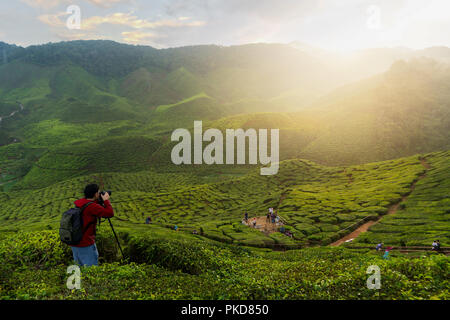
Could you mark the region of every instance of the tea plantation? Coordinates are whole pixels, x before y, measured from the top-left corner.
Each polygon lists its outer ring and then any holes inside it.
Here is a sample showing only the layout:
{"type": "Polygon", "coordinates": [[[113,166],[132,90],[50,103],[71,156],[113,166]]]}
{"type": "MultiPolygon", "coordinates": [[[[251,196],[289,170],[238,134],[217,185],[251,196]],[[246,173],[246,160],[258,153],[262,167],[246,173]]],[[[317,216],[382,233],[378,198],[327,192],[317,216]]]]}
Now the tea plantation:
{"type": "MultiPolygon", "coordinates": [[[[196,46],[158,50],[147,46],[131,46],[110,41],[70,41],[23,48],[0,43],[0,48],[12,54],[0,64],[0,299],[449,299],[449,257],[426,249],[409,254],[393,250],[389,261],[373,249],[382,240],[387,247],[430,246],[438,238],[443,247],[450,247],[450,178],[449,91],[450,69],[429,59],[396,63],[369,79],[367,71],[350,80],[346,67],[337,77],[335,68],[314,59],[289,45],[257,44],[238,46],[196,46]],[[202,119],[204,128],[280,129],[280,171],[274,176],[261,176],[258,165],[174,165],[171,161],[171,134],[177,127],[192,130],[194,121],[202,119]],[[70,249],[57,239],[61,214],[71,207],[88,183],[98,183],[102,189],[112,190],[113,222],[125,252],[125,258],[120,255],[107,222],[98,227],[100,266],[82,270],[82,290],[67,290],[67,266],[72,265],[70,249]],[[275,209],[292,237],[280,232],[267,232],[241,223],[245,212],[251,217],[264,217],[270,207],[275,209]],[[367,289],[367,266],[376,264],[381,268],[382,286],[380,290],[367,289]],[[375,223],[352,241],[333,247],[368,223],[375,223]],[[152,224],[144,224],[147,217],[152,217],[152,224]]],[[[352,67],[352,74],[367,63],[363,60],[352,67]]]]}
{"type": "Polygon", "coordinates": [[[142,172],[115,172],[91,174],[72,178],[40,189],[18,190],[0,193],[0,297],[8,299],[449,299],[448,256],[426,251],[412,256],[394,252],[389,260],[385,260],[373,249],[351,249],[363,245],[373,247],[381,240],[387,245],[429,245],[437,237],[444,247],[450,245],[449,221],[450,209],[449,194],[450,152],[439,152],[381,162],[347,167],[325,167],[306,160],[290,160],[281,162],[278,176],[261,176],[257,169],[220,175],[210,173],[206,170],[163,172],[150,169],[142,172]],[[113,221],[125,251],[126,261],[121,256],[108,225],[103,222],[99,227],[98,245],[101,259],[99,267],[82,269],[82,290],[68,290],[65,286],[67,266],[71,264],[70,248],[60,243],[57,230],[61,213],[71,207],[74,200],[80,198],[83,187],[87,182],[96,182],[113,191],[112,202],[116,215],[113,221]],[[240,223],[246,211],[250,217],[265,216],[269,207],[274,207],[285,223],[285,228],[293,233],[293,239],[279,232],[267,234],[240,223]],[[326,246],[349,233],[365,222],[382,219],[344,248],[326,246]],[[366,288],[367,267],[374,264],[381,267],[382,290],[370,290],[366,288]],[[400,204],[397,211],[384,217],[395,204],[400,204]],[[144,224],[146,216],[152,216],[152,225],[144,224]],[[272,249],[298,249],[279,252],[272,249]]]}
{"type": "Polygon", "coordinates": [[[96,182],[112,192],[117,224],[126,228],[144,224],[146,216],[151,216],[154,224],[171,229],[176,225],[184,232],[198,231],[203,237],[228,243],[238,243],[261,247],[295,244],[299,246],[327,245],[349,233],[365,222],[378,219],[387,213],[392,205],[401,202],[403,196],[411,194],[396,214],[385,218],[357,241],[374,244],[381,240],[398,246],[400,238],[393,236],[402,234],[401,238],[409,244],[428,246],[438,234],[443,246],[449,244],[450,238],[446,228],[449,212],[448,189],[450,158],[449,151],[351,167],[326,167],[304,160],[289,160],[281,163],[279,173],[274,176],[261,176],[256,168],[247,174],[226,175],[220,179],[215,175],[200,171],[191,173],[148,171],[127,173],[123,172],[94,174],[71,179],[37,190],[12,191],[0,194],[4,202],[0,209],[0,230],[19,231],[29,228],[37,229],[41,227],[57,229],[60,216],[74,201],[82,196],[81,191],[88,182],[96,182]],[[267,235],[240,223],[246,211],[250,217],[265,216],[269,207],[275,208],[285,223],[285,228],[293,233],[294,237],[290,238],[278,233],[267,235]],[[422,162],[430,166],[426,169],[422,162]],[[411,192],[413,184],[416,188],[411,192]],[[419,179],[425,173],[425,178],[419,179]]]}
{"type": "Polygon", "coordinates": [[[425,256],[414,259],[396,256],[384,261],[381,256],[374,253],[363,253],[343,248],[310,248],[285,252],[273,252],[192,239],[171,237],[164,240],[158,239],[152,233],[135,235],[121,233],[130,262],[126,263],[118,261],[115,251],[107,250],[113,248],[113,240],[104,232],[100,232],[98,242],[100,256],[105,257],[99,267],[81,268],[81,290],[68,290],[65,285],[67,278],[66,269],[71,262],[70,249],[61,245],[55,231],[41,231],[30,233],[19,233],[0,241],[0,297],[4,299],[446,299],[450,298],[448,273],[449,261],[444,255],[425,256]],[[382,290],[369,290],[366,285],[368,266],[376,264],[380,267],[382,278],[382,290]]]}

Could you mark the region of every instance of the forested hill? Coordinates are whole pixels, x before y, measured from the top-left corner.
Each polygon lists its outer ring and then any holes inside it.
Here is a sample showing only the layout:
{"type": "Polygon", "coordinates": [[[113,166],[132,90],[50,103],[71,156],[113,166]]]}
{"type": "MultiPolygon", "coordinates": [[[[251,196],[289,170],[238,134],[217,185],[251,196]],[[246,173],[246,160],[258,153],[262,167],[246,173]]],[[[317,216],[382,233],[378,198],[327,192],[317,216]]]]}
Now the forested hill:
{"type": "MultiPolygon", "coordinates": [[[[0,64],[10,63],[16,68],[19,63],[24,68],[60,68],[70,66],[83,69],[91,75],[104,81],[114,79],[119,81],[119,94],[128,98],[146,103],[151,106],[178,102],[188,94],[195,94],[203,92],[222,101],[232,103],[243,100],[258,100],[262,102],[268,99],[275,100],[268,111],[280,111],[280,103],[283,110],[294,111],[311,103],[316,98],[331,91],[339,86],[387,71],[394,62],[401,59],[424,56],[443,61],[450,61],[450,49],[434,48],[418,51],[402,49],[381,49],[365,50],[348,57],[331,53],[319,55],[306,50],[298,49],[294,45],[274,44],[254,44],[227,47],[208,45],[163,49],[159,50],[148,46],[133,46],[106,40],[93,40],[52,43],[24,48],[0,42],[0,48],[3,58],[0,64]]],[[[3,77],[2,81],[11,80],[3,77]]]]}
{"type": "Polygon", "coordinates": [[[166,142],[175,128],[192,128],[194,120],[204,120],[204,127],[227,128],[280,128],[280,160],[302,158],[329,165],[347,165],[392,159],[415,154],[449,149],[450,71],[447,63],[450,56],[448,48],[431,48],[419,51],[392,48],[367,50],[348,57],[312,52],[292,45],[276,44],[254,44],[226,47],[212,45],[164,49],[157,49],[146,46],[133,46],[101,40],[53,43],[25,48],[0,42],[0,184],[5,190],[43,186],[78,175],[96,172],[99,168],[88,164],[106,145],[114,147],[115,157],[96,159],[111,171],[137,171],[155,167],[174,170],[170,160],[171,143],[166,142]],[[77,155],[70,150],[81,150],[77,155]]]}
{"type": "MultiPolygon", "coordinates": [[[[314,97],[346,82],[338,77],[333,79],[329,76],[327,68],[322,65],[321,61],[299,50],[287,45],[267,44],[246,45],[233,47],[207,46],[196,46],[159,50],[146,46],[133,46],[107,41],[73,41],[20,48],[5,46],[7,61],[16,68],[19,63],[22,68],[38,69],[58,69],[69,66],[82,69],[103,82],[113,79],[119,81],[118,93],[123,96],[153,106],[177,102],[192,95],[203,92],[222,101],[231,102],[244,99],[276,98],[293,90],[300,92],[294,94],[296,103],[307,104],[314,97]]],[[[1,80],[18,80],[6,78],[1,80]]]]}

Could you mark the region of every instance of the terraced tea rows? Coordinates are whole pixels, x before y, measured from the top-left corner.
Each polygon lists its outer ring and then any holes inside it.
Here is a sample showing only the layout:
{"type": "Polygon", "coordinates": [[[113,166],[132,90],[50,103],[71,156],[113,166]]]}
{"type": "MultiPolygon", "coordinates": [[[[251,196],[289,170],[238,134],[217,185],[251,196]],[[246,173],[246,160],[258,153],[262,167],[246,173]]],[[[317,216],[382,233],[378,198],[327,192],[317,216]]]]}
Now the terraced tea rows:
{"type": "MultiPolygon", "coordinates": [[[[151,216],[154,224],[167,227],[169,233],[176,224],[181,232],[197,230],[202,236],[215,240],[259,246],[288,245],[326,245],[344,236],[366,221],[373,220],[387,213],[389,207],[411,191],[410,187],[426,169],[421,163],[419,156],[350,167],[324,167],[309,161],[291,160],[282,162],[277,176],[261,176],[257,169],[241,177],[225,176],[221,181],[215,182],[208,176],[191,173],[164,173],[153,171],[145,171],[137,173],[104,173],[85,176],[58,183],[46,188],[32,191],[0,193],[2,204],[0,211],[0,220],[2,228],[11,230],[42,225],[56,229],[61,213],[71,206],[73,201],[82,196],[80,192],[86,183],[96,182],[113,191],[112,198],[117,220],[121,226],[128,227],[144,224],[145,217],[151,216]],[[265,215],[269,207],[275,208],[286,223],[285,228],[294,234],[294,239],[279,233],[267,235],[240,223],[245,211],[250,217],[265,215]]],[[[448,182],[447,172],[450,156],[448,152],[427,155],[432,168],[425,179],[417,184],[417,199],[414,192],[406,204],[411,216],[418,210],[425,208],[429,214],[426,219],[433,221],[434,228],[426,222],[415,219],[417,235],[430,228],[440,232],[444,230],[449,208],[448,197],[448,182]]],[[[393,228],[391,217],[386,217],[374,229],[372,234],[379,230],[386,231],[393,228]]],[[[368,235],[358,240],[373,243],[379,239],[368,235]]],[[[396,225],[405,225],[405,218],[396,225]]],[[[392,239],[383,235],[386,242],[392,239]]]]}
{"type": "Polygon", "coordinates": [[[450,240],[450,232],[449,228],[450,216],[450,163],[449,158],[450,152],[435,153],[426,157],[429,167],[424,178],[418,181],[413,191],[401,206],[400,210],[395,213],[384,218],[378,223],[369,229],[367,233],[362,234],[355,240],[355,245],[359,245],[365,243],[378,243],[382,241],[389,244],[396,245],[410,246],[421,245],[431,246],[433,240],[439,239],[441,243],[449,244],[450,240]]]}

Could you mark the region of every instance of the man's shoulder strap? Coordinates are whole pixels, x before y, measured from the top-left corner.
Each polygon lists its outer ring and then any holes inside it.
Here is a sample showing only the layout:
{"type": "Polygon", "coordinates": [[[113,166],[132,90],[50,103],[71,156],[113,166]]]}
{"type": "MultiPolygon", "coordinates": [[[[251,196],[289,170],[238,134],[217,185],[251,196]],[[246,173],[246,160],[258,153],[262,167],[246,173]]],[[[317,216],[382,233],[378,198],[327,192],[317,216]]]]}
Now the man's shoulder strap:
{"type": "MultiPolygon", "coordinates": [[[[96,219],[94,219],[94,220],[88,223],[83,229],[83,235],[88,229],[88,228],[96,222],[96,219]]],[[[82,215],[84,210],[84,209],[88,207],[91,204],[95,202],[93,201],[91,201],[87,203],[80,208],[81,212],[82,215]]],[[[95,234],[95,229],[94,232],[95,234]]]]}
{"type": "Polygon", "coordinates": [[[83,212],[85,208],[86,208],[91,204],[95,202],[91,201],[87,203],[80,208],[81,212],[83,212]]]}

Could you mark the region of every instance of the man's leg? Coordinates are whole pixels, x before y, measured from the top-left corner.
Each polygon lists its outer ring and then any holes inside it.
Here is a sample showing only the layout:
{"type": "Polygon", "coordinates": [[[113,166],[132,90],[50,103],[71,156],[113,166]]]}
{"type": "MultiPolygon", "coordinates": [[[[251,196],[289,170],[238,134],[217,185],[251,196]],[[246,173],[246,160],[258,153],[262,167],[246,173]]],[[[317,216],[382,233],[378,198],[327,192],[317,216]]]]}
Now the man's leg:
{"type": "Polygon", "coordinates": [[[73,255],[73,259],[75,263],[81,266],[82,266],[82,263],[79,257],[78,253],[80,248],[76,247],[71,247],[73,255]]]}
{"type": "Polygon", "coordinates": [[[92,245],[87,247],[76,248],[81,250],[78,251],[78,256],[81,261],[81,265],[84,266],[94,266],[92,265],[98,266],[98,253],[97,248],[95,244],[92,245]]]}

